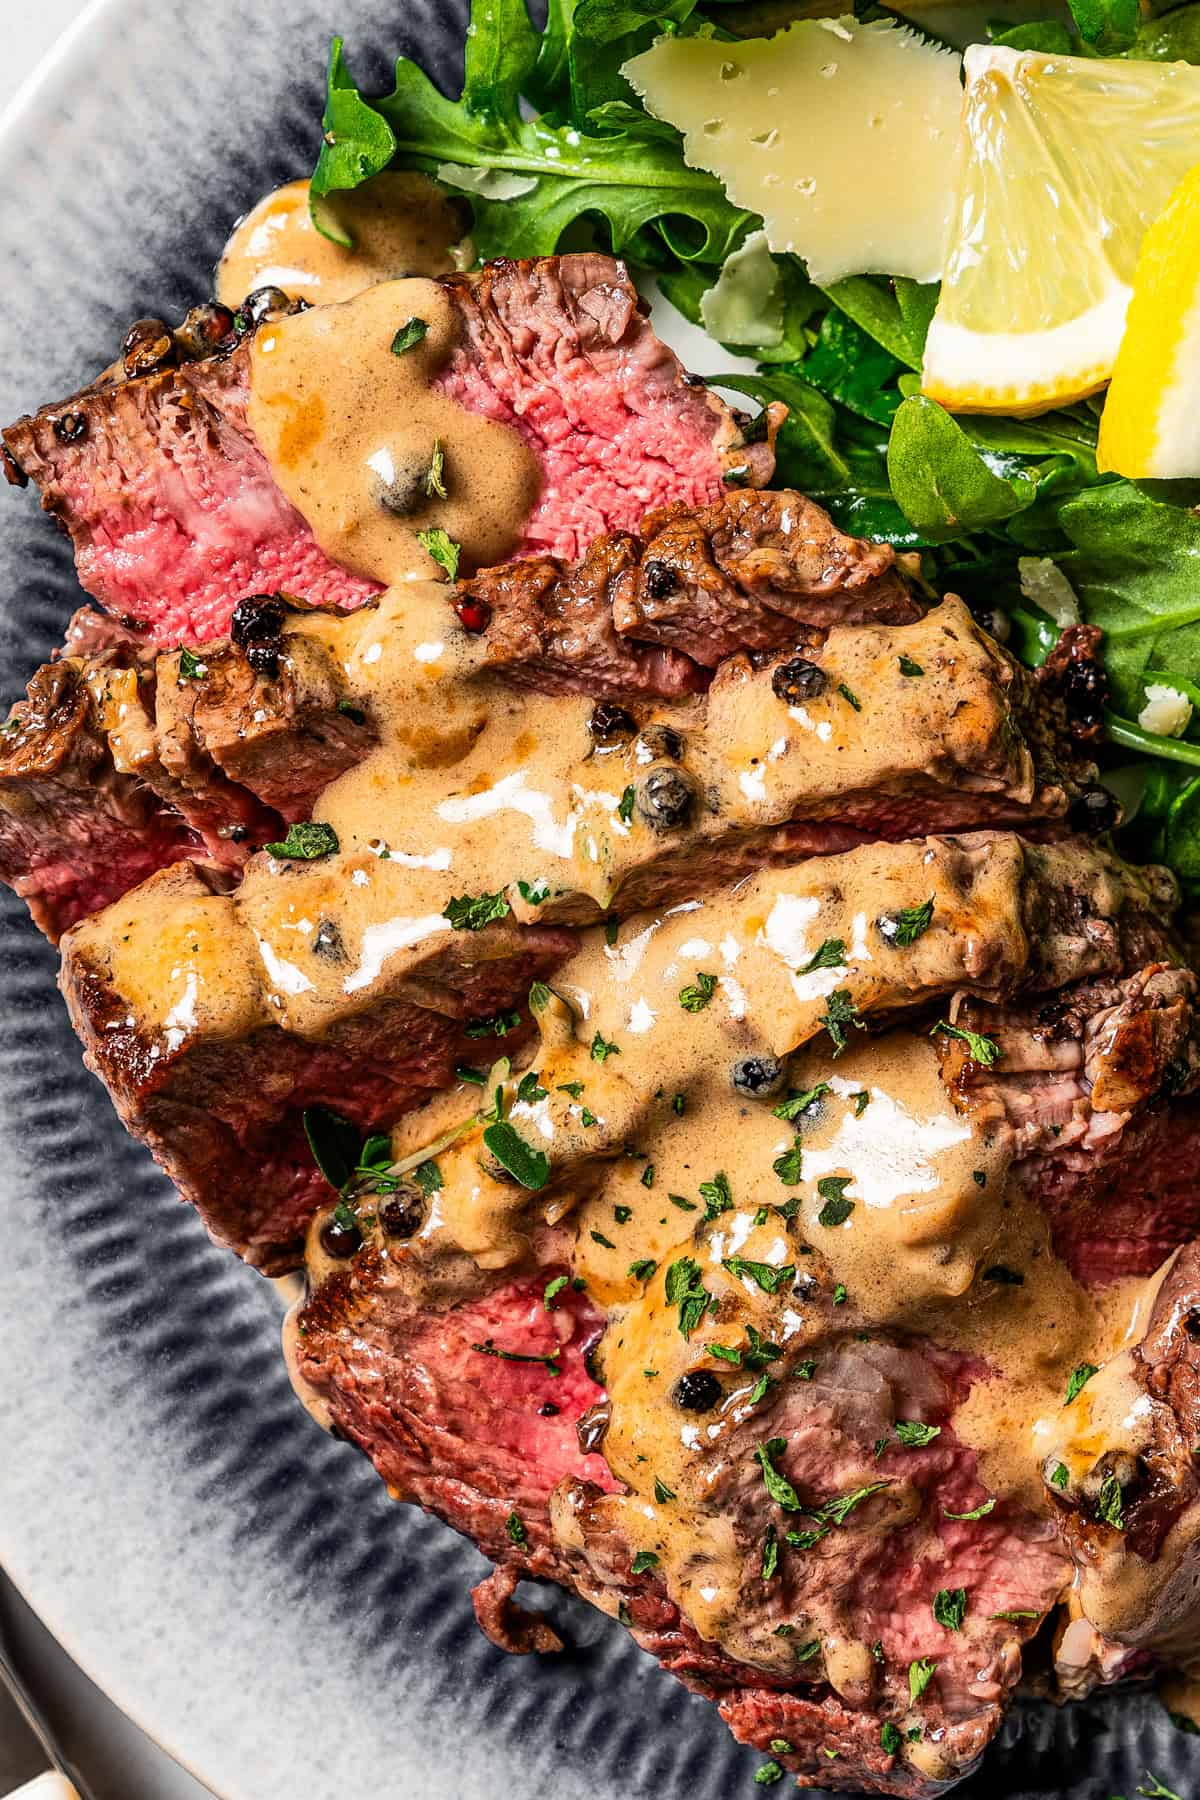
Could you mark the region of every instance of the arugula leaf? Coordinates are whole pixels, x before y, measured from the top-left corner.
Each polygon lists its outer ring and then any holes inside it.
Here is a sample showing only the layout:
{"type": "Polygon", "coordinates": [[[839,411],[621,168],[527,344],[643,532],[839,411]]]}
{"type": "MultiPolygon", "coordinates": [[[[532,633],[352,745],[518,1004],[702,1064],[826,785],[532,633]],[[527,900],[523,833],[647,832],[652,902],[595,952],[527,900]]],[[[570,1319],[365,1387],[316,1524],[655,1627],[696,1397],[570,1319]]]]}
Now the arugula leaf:
{"type": "Polygon", "coordinates": [[[430,1196],[441,1189],[443,1185],[443,1177],[439,1166],[435,1160],[426,1160],[413,1169],[413,1178],[426,1196],[430,1196]]]}
{"type": "Polygon", "coordinates": [[[896,1423],[896,1435],[901,1444],[909,1448],[917,1448],[922,1447],[937,1438],[940,1434],[941,1428],[918,1421],[907,1421],[901,1420],[896,1423]]]}
{"type": "Polygon", "coordinates": [[[819,329],[816,342],[796,373],[832,400],[881,426],[889,427],[902,398],[895,382],[904,364],[845,314],[835,307],[826,312],[819,329]]]}
{"type": "Polygon", "coordinates": [[[833,304],[898,361],[917,373],[921,370],[926,335],[938,298],[938,284],[919,284],[908,278],[887,279],[867,276],[851,276],[822,290],[833,304]]]}
{"type": "Polygon", "coordinates": [[[1200,5],[1183,5],[1163,16],[1145,19],[1140,25],[1133,44],[1124,54],[1134,59],[1177,61],[1200,63],[1200,5]]]}
{"type": "Polygon", "coordinates": [[[1137,38],[1140,16],[1138,0],[1069,0],[1072,17],[1083,43],[1099,56],[1111,56],[1129,49],[1137,38]]]}
{"type": "Polygon", "coordinates": [[[1017,471],[1011,480],[995,473],[959,423],[934,400],[919,394],[904,400],[893,419],[886,466],[894,499],[914,527],[930,542],[944,541],[1003,522],[1032,503],[1037,496],[1037,483],[1017,471]]]}
{"type": "Polygon", "coordinates": [[[932,1604],[932,1610],[935,1621],[947,1629],[956,1632],[961,1630],[967,1610],[967,1595],[964,1587],[950,1590],[939,1589],[932,1604]]]}
{"type": "Polygon", "coordinates": [[[395,139],[384,118],[360,96],[345,64],[341,37],[332,40],[327,76],[327,95],[324,113],[322,149],[310,185],[310,201],[314,222],[322,233],[345,248],[353,248],[353,239],[330,209],[320,205],[322,198],[333,191],[354,188],[386,168],[395,154],[395,139]]]}
{"type": "Polygon", "coordinates": [[[823,1504],[816,1515],[825,1522],[840,1526],[845,1522],[846,1517],[862,1503],[875,1494],[895,1484],[889,1479],[883,1479],[860,1487],[823,1504]]]}
{"type": "Polygon", "coordinates": [[[1058,21],[1047,20],[1027,23],[999,33],[992,37],[992,43],[1020,50],[1029,50],[1052,55],[1062,55],[1071,54],[1075,46],[1072,36],[1066,26],[1058,21]]]}

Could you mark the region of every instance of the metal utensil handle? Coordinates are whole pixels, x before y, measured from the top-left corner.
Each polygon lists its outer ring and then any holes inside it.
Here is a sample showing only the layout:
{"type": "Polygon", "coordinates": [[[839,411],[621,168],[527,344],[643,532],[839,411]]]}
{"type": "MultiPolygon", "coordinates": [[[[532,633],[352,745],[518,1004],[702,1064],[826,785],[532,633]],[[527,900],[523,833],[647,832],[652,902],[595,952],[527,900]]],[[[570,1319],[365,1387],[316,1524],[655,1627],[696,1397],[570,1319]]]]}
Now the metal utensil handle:
{"type": "MultiPolygon", "coordinates": [[[[22,1677],[12,1663],[0,1627],[0,1682],[8,1691],[22,1717],[38,1741],[53,1769],[66,1780],[76,1800],[90,1800],[89,1791],[69,1760],[60,1749],[53,1731],[22,1677]]],[[[51,1792],[46,1794],[46,1800],[55,1800],[51,1792]]],[[[30,1785],[36,1794],[36,1782],[30,1785]]],[[[25,1794],[27,1788],[17,1791],[25,1794]]]]}

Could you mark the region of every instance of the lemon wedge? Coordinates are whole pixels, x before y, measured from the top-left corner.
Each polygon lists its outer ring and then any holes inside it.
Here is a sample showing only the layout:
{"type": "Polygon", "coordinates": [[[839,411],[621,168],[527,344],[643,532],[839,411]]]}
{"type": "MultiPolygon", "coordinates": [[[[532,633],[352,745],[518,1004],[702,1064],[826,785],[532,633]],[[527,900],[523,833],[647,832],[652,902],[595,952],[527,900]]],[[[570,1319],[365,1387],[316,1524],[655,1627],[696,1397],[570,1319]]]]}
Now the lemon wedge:
{"type": "Polygon", "coordinates": [[[976,44],[965,52],[962,128],[965,140],[940,299],[927,337],[922,390],[952,410],[1032,414],[1096,392],[1112,375],[1142,239],[1183,175],[1200,160],[1200,69],[1188,65],[1056,56],[976,44]]]}
{"type": "Polygon", "coordinates": [[[1096,466],[1103,472],[1115,472],[1134,478],[1174,478],[1200,475],[1200,171],[1197,167],[1184,178],[1145,237],[1134,277],[1132,300],[1100,426],[1096,466]]]}

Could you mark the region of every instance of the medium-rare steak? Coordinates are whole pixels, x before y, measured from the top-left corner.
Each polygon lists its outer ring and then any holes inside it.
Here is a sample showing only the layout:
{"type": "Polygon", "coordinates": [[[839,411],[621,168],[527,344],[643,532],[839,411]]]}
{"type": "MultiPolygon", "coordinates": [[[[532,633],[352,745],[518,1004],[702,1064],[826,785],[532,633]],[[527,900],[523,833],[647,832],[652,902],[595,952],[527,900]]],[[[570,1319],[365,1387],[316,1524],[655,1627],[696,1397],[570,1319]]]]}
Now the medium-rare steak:
{"type": "MultiPolygon", "coordinates": [[[[350,1094],[349,1114],[362,1129],[388,1129],[407,1105],[451,1081],[456,1060],[489,1061],[488,1044],[509,1051],[530,981],[559,965],[576,945],[571,933],[547,925],[516,926],[507,912],[416,909],[406,869],[367,851],[311,864],[268,859],[232,894],[185,865],[164,872],[65,938],[62,983],[90,1065],[106,1083],[125,1125],[148,1144],[216,1236],[268,1270],[289,1266],[316,1195],[300,1129],[303,1109],[350,1094]]],[[[685,1061],[664,1065],[651,1034],[631,1037],[621,1058],[598,1070],[595,1043],[577,1042],[568,1017],[556,1055],[556,1092],[529,1111],[561,1178],[570,1171],[582,1190],[635,1135],[663,1082],[685,1089],[705,1055],[781,1058],[822,1032],[844,1041],[867,1017],[931,1003],[960,989],[994,998],[1125,968],[1130,938],[1170,944],[1153,913],[1163,889],[1100,852],[1078,844],[1033,848],[1008,835],[871,846],[751,880],[735,896],[693,903],[667,922],[628,925],[631,944],[646,943],[628,966],[638,991],[613,986],[607,1009],[580,1002],[601,1040],[627,1038],[620,1021],[627,1006],[650,1016],[688,980],[719,982],[706,964],[731,967],[719,1004],[703,1008],[685,1061]],[[912,943],[889,941],[889,920],[916,905],[924,925],[912,943]],[[1065,891],[1090,921],[1086,931],[1060,916],[1065,891]],[[573,1097],[582,1081],[592,1098],[573,1097]]],[[[510,1261],[524,1246],[527,1195],[502,1178],[477,1175],[475,1140],[448,1156],[443,1208],[466,1249],[510,1261]]],[[[609,959],[601,933],[569,977],[569,991],[585,995],[609,959]]],[[[535,1010],[551,1031],[552,1009],[535,1010]]]]}
{"type": "MultiPolygon", "coordinates": [[[[345,849],[387,846],[410,857],[433,844],[451,887],[478,867],[522,918],[582,921],[666,902],[760,865],[845,848],[872,836],[891,839],[994,822],[1056,832],[1093,775],[1062,710],[982,632],[954,598],[902,627],[844,624],[809,632],[803,653],[727,657],[705,696],[666,705],[588,703],[552,692],[517,701],[509,690],[510,663],[496,663],[493,634],[459,628],[442,585],[413,583],[347,618],[267,597],[239,603],[231,640],[158,657],[156,681],[141,669],[137,695],[150,710],[136,773],[160,793],[179,790],[187,824],[220,827],[223,806],[256,798],[264,817],[252,837],[243,811],[224,815],[239,844],[277,840],[280,820],[329,819],[345,849]],[[345,809],[368,787],[373,797],[359,832],[345,809]],[[513,812],[529,817],[528,841],[514,836],[513,812]]],[[[589,626],[586,649],[546,686],[603,691],[611,659],[589,626]]],[[[95,738],[111,716],[115,764],[128,731],[126,710],[109,708],[79,722],[95,738]]],[[[811,523],[813,510],[797,497],[766,495],[763,516],[811,523]]],[[[441,911],[447,883],[410,873],[408,890],[441,911]]],[[[0,743],[0,784],[20,806],[28,754],[7,770],[0,743]]],[[[80,669],[99,697],[121,681],[107,655],[101,679],[85,659],[80,669]]],[[[842,596],[849,617],[872,610],[871,583],[842,596]]],[[[31,844],[22,838],[7,859],[9,880],[23,879],[31,844]]],[[[538,593],[542,563],[502,570],[510,594],[526,572],[538,593]]],[[[97,885],[80,859],[78,918],[97,885]]],[[[550,666],[534,641],[527,672],[539,681],[550,666]]],[[[139,876],[155,866],[156,836],[137,866],[139,876]]],[[[116,898],[119,877],[106,870],[100,892],[116,898]]],[[[798,627],[779,611],[793,644],[798,627]]],[[[614,597],[598,597],[607,621],[614,597]]]]}
{"type": "MultiPolygon", "coordinates": [[[[314,603],[353,607],[378,589],[325,556],[302,515],[283,495],[247,420],[251,344],[237,334],[232,314],[223,347],[216,354],[189,361],[190,351],[160,327],[159,354],[149,371],[103,379],[74,397],[16,421],[3,434],[9,479],[30,479],[72,538],[81,583],[106,608],[141,625],[157,645],[212,640],[226,631],[236,602],[253,593],[284,591],[314,603]]],[[[595,535],[609,529],[634,529],[647,508],[681,502],[701,506],[719,499],[726,474],[763,485],[774,468],[769,440],[748,444],[726,405],[683,372],[677,358],[655,338],[622,264],[593,254],[488,265],[476,276],[446,276],[439,283],[458,316],[460,341],[440,378],[442,388],[471,412],[511,426],[533,452],[541,471],[542,488],[517,549],[572,557],[595,535]]],[[[146,334],[133,345],[126,368],[146,371],[146,334]]]]}

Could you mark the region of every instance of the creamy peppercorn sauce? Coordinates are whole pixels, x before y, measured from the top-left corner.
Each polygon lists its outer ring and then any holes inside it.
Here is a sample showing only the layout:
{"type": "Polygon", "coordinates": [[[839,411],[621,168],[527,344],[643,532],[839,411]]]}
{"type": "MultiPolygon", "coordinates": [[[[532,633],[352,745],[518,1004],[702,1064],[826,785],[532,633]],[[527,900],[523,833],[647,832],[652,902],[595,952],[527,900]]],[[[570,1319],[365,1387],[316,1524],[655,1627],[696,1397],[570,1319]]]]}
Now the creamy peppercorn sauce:
{"type": "MultiPolygon", "coordinates": [[[[925,680],[897,676],[893,632],[854,627],[831,632],[824,661],[838,675],[818,702],[784,707],[747,663],[726,666],[710,695],[666,709],[707,806],[691,827],[698,896],[606,932],[594,926],[551,993],[537,994],[536,1098],[517,1099],[518,1072],[499,1073],[508,1120],[549,1169],[537,1190],[506,1180],[482,1144],[479,1088],[463,1085],[397,1124],[394,1153],[407,1161],[435,1144],[443,1180],[417,1238],[397,1247],[364,1218],[382,1256],[403,1259],[409,1290],[446,1305],[444,1268],[465,1253],[484,1270],[519,1269],[539,1223],[574,1220],[574,1271],[609,1317],[601,1359],[611,1412],[603,1453],[626,1490],[603,1499],[632,1547],[653,1551],[670,1594],[701,1635],[762,1669],[790,1667],[786,1645],[739,1610],[741,1554],[709,1502],[729,1443],[752,1412],[753,1371],[731,1379],[717,1417],[701,1428],[668,1397],[714,1339],[751,1325],[784,1352],[775,1375],[801,1360],[810,1324],[790,1283],[767,1292],[735,1259],[782,1269],[804,1251],[845,1291],[846,1322],[920,1335],[987,1364],[953,1419],[989,1491],[1046,1513],[1042,1465],[1053,1454],[1081,1478],[1103,1449],[1139,1450],[1146,1401],[1128,1366],[1161,1276],[1087,1293],[1053,1254],[1041,1215],[1008,1181],[1009,1136],[946,1084],[935,1045],[902,1027],[868,1039],[855,1030],[835,1061],[821,1019],[840,989],[866,1015],[1018,980],[1033,955],[1021,907],[1031,856],[1042,880],[1095,881],[1064,849],[1033,852],[1005,833],[965,849],[937,841],[873,846],[751,877],[731,891],[703,892],[705,841],[717,830],[763,831],[803,811],[836,817],[858,791],[910,792],[937,766],[961,786],[1033,799],[1034,768],[1007,711],[998,661],[959,603],[950,600],[904,633],[925,680]],[[723,1311],[685,1338],[664,1287],[669,1264],[688,1255],[723,1311]],[[931,924],[911,947],[889,945],[872,922],[932,899],[931,924]],[[776,1116],[779,1095],[825,1086],[799,1124],[776,1116]],[[1103,1367],[1067,1408],[1068,1372],[1083,1362],[1103,1367]],[[701,1224],[700,1183],[725,1183],[720,1212],[701,1224]],[[853,1207],[823,1212],[816,1182],[828,1176],[853,1207]],[[1022,1270],[1022,1285],[979,1281],[985,1263],[1022,1270]],[[647,1470],[678,1498],[657,1504],[647,1470]],[[776,1208],[796,1196],[792,1225],[776,1208]]],[[[220,264],[218,297],[231,304],[267,282],[326,307],[269,322],[255,343],[250,421],[279,481],[331,556],[386,586],[378,605],[343,621],[317,616],[288,623],[378,731],[378,747],[325,791],[315,816],[335,828],[339,852],[310,865],[256,857],[236,894],[204,896],[186,910],[135,892],[107,914],[103,937],[116,988],[176,1043],[197,1032],[237,1035],[267,1018],[307,1036],[396,984],[445,933],[449,897],[504,891],[518,919],[597,919],[655,850],[629,799],[654,752],[645,736],[605,752],[589,741],[587,698],[511,693],[486,671],[484,644],[461,631],[402,508],[437,439],[449,470],[471,468],[470,489],[448,501],[447,528],[479,564],[499,559],[514,541],[537,479],[530,456],[507,428],[469,414],[429,386],[451,349],[450,308],[430,277],[462,262],[458,211],[422,177],[388,176],[330,203],[355,252],[315,233],[301,182],[263,200],[235,232],[220,264]],[[340,965],[312,953],[316,922],[333,920],[348,954],[340,965]],[[390,343],[410,317],[428,329],[403,355],[390,343]],[[403,426],[381,441],[371,422],[381,399],[403,426]]],[[[1069,1632],[1136,1637],[1171,1577],[1116,1548],[1069,1599],[1069,1632]]],[[[866,1645],[825,1646],[829,1679],[852,1683],[866,1645]]],[[[339,1266],[321,1246],[322,1215],[310,1232],[310,1282],[339,1266]]],[[[1190,1710],[1196,1695],[1181,1677],[1171,1703],[1190,1710]]],[[[566,1508],[554,1518],[565,1543],[576,1529],[566,1508]]]]}

